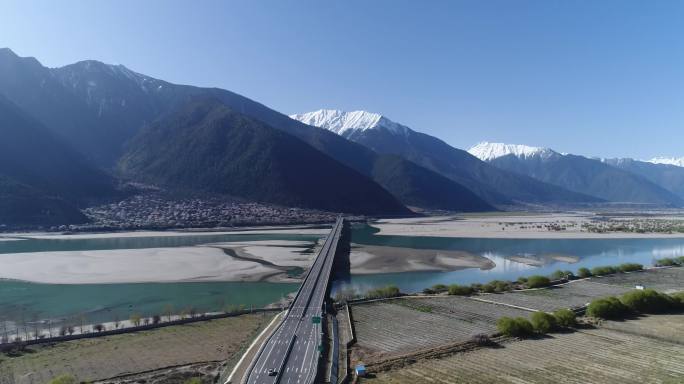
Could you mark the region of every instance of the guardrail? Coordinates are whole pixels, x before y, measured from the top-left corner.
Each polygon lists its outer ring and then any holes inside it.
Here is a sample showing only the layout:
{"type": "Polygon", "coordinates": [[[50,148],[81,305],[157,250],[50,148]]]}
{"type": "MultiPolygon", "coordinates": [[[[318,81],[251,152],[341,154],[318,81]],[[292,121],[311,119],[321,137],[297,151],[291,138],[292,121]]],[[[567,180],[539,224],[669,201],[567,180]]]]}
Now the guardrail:
{"type": "Polygon", "coordinates": [[[332,336],[333,346],[331,356],[331,363],[330,376],[327,378],[329,383],[336,383],[338,379],[339,369],[339,334],[338,327],[339,325],[336,317],[334,315],[332,318],[332,336]]]}

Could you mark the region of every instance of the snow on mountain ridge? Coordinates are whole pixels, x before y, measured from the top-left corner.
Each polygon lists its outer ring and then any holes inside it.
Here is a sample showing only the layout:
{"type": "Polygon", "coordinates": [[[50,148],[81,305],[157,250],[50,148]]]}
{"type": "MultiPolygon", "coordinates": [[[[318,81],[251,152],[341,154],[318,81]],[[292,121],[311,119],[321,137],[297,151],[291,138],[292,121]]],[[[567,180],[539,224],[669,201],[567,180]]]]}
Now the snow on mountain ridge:
{"type": "Polygon", "coordinates": [[[411,130],[407,127],[392,121],[379,114],[360,110],[348,112],[339,110],[325,109],[315,111],[299,114],[290,115],[290,118],[294,119],[306,124],[326,129],[341,135],[350,130],[366,130],[371,129],[384,128],[396,134],[406,134],[411,130]]]}
{"type": "Polygon", "coordinates": [[[548,148],[536,147],[522,145],[499,143],[481,142],[469,149],[468,152],[474,156],[484,161],[490,161],[503,156],[512,155],[521,158],[526,158],[540,156],[543,158],[547,158],[558,153],[548,148]]]}
{"type": "Polygon", "coordinates": [[[670,158],[666,157],[655,157],[650,160],[646,160],[646,162],[649,162],[655,164],[661,164],[672,165],[682,167],[684,167],[684,157],[677,158],[671,157],[670,158]]]}

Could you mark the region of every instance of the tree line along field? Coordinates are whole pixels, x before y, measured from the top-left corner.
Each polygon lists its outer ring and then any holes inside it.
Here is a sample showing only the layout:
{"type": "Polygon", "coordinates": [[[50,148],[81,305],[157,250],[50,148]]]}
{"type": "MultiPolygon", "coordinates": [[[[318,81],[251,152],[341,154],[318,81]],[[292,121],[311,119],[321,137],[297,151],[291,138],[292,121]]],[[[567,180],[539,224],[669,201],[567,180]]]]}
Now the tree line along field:
{"type": "Polygon", "coordinates": [[[579,308],[598,298],[612,296],[617,296],[634,289],[638,285],[668,293],[684,290],[684,268],[660,268],[626,273],[621,273],[572,281],[568,283],[541,289],[516,291],[494,294],[478,295],[479,299],[533,310],[551,312],[563,308],[579,308]]]}
{"type": "Polygon", "coordinates": [[[168,327],[147,331],[89,339],[85,339],[30,347],[18,356],[13,357],[0,353],[0,384],[40,384],[48,382],[53,378],[65,374],[73,375],[78,381],[94,381],[174,367],[210,363],[221,369],[230,369],[238,360],[241,352],[249,343],[272,319],[273,313],[259,313],[168,327]]]}
{"type": "Polygon", "coordinates": [[[620,295],[632,289],[622,286],[618,286],[598,283],[590,280],[576,280],[562,285],[539,289],[508,292],[499,294],[492,294],[477,296],[482,299],[502,304],[519,306],[525,308],[550,312],[563,308],[577,308],[583,306],[597,298],[618,295],[620,295]]]}
{"type": "MultiPolygon", "coordinates": [[[[406,367],[377,373],[375,378],[361,379],[360,383],[390,383],[397,384],[428,383],[531,383],[603,383],[607,384],[684,383],[684,344],[601,327],[597,329],[585,330],[569,333],[552,334],[542,338],[501,343],[498,348],[483,348],[455,354],[445,358],[419,361],[406,367]]],[[[646,325],[636,326],[636,328],[658,326],[657,319],[646,325]]],[[[680,324],[684,323],[684,315],[672,315],[680,317],[674,321],[680,324]]],[[[632,320],[637,323],[643,320],[632,320]]]]}

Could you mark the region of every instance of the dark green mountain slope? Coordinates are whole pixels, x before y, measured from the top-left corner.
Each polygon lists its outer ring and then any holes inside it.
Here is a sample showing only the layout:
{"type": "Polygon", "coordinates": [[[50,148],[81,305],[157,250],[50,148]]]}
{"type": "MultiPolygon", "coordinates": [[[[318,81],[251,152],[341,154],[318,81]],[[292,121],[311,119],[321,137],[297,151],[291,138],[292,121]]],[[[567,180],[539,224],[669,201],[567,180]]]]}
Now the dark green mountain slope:
{"type": "Polygon", "coordinates": [[[456,182],[447,183],[441,176],[427,169],[419,170],[409,163],[390,168],[382,165],[406,160],[387,159],[362,146],[348,141],[326,131],[302,124],[247,98],[225,90],[177,85],[136,73],[122,66],[107,65],[96,61],[84,61],[60,68],[48,69],[41,66],[35,59],[19,57],[9,50],[0,50],[0,90],[31,112],[52,129],[69,140],[71,144],[102,167],[111,168],[123,153],[126,144],[144,125],[168,116],[190,100],[209,97],[220,100],[234,110],[295,136],[336,160],[375,180],[403,203],[419,207],[459,211],[468,210],[475,206],[487,207],[479,199],[456,182]],[[442,196],[449,192],[454,196],[446,199],[442,196]],[[391,173],[383,174],[384,169],[391,173]]]}
{"type": "Polygon", "coordinates": [[[79,153],[74,151],[43,126],[0,95],[0,194],[2,198],[0,204],[0,224],[58,224],[82,222],[84,218],[75,207],[80,204],[103,200],[117,195],[113,181],[110,177],[88,165],[79,153]]]}
{"type": "Polygon", "coordinates": [[[390,155],[379,156],[374,163],[373,178],[381,185],[396,196],[403,196],[402,202],[409,206],[431,209],[445,209],[466,212],[473,212],[492,211],[493,207],[466,188],[448,179],[404,159],[398,156],[390,155]]]}
{"type": "Polygon", "coordinates": [[[658,164],[630,159],[606,159],[606,163],[613,166],[640,176],[652,182],[684,199],[684,167],[665,164],[658,164]]]}
{"type": "Polygon", "coordinates": [[[191,102],[169,117],[144,129],[131,141],[128,152],[122,157],[119,168],[125,176],[183,190],[190,189],[242,197],[279,204],[353,213],[390,214],[407,214],[407,209],[383,189],[364,176],[324,155],[300,140],[232,110],[219,101],[213,99],[191,102]]]}
{"type": "Polygon", "coordinates": [[[0,163],[0,173],[20,183],[76,203],[85,203],[93,199],[112,197],[115,193],[113,180],[109,176],[87,164],[81,155],[76,152],[42,125],[5,99],[0,97],[0,163]]]}
{"type": "Polygon", "coordinates": [[[491,164],[506,170],[527,175],[542,181],[575,191],[581,192],[613,202],[643,203],[676,206],[680,206],[684,203],[681,198],[642,177],[606,164],[600,161],[570,154],[564,155],[553,152],[548,157],[533,156],[522,158],[512,155],[503,156],[490,161],[491,164]]]}
{"type": "Polygon", "coordinates": [[[86,217],[72,204],[62,199],[48,196],[30,187],[13,180],[6,176],[0,175],[0,226],[33,226],[37,225],[46,226],[83,223],[87,221],[86,217]]]}

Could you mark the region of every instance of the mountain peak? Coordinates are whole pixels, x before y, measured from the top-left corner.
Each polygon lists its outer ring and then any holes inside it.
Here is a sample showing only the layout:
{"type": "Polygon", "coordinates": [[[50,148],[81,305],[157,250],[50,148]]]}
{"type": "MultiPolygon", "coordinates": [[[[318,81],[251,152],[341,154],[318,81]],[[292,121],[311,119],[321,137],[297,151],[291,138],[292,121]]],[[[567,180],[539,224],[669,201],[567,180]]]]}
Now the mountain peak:
{"type": "Polygon", "coordinates": [[[5,48],[0,48],[0,58],[5,60],[9,60],[9,62],[15,63],[19,62],[23,63],[27,63],[34,67],[42,67],[42,66],[35,57],[21,57],[11,49],[7,47],[3,47],[5,48]]]}
{"type": "Polygon", "coordinates": [[[677,158],[671,157],[657,157],[646,161],[655,164],[659,164],[672,165],[680,167],[684,167],[684,157],[677,158]]]}
{"type": "Polygon", "coordinates": [[[526,158],[540,156],[543,158],[547,158],[558,153],[548,148],[534,147],[525,145],[498,143],[491,143],[484,141],[486,142],[481,142],[469,149],[468,152],[474,156],[484,161],[490,161],[503,156],[512,155],[521,158],[526,158]]]}
{"type": "Polygon", "coordinates": [[[348,112],[340,110],[328,109],[322,109],[320,110],[299,114],[290,115],[291,118],[306,124],[326,129],[341,135],[350,130],[363,130],[384,128],[396,134],[406,134],[411,130],[407,127],[392,121],[380,114],[361,110],[348,112]]]}
{"type": "Polygon", "coordinates": [[[78,68],[85,71],[93,73],[106,73],[112,75],[122,75],[130,79],[133,79],[137,81],[148,77],[131,70],[123,65],[119,64],[109,64],[94,60],[83,60],[62,68],[78,68]]]}
{"type": "Polygon", "coordinates": [[[0,54],[5,55],[11,56],[18,57],[18,55],[8,47],[2,47],[4,48],[0,48],[0,54]]]}

